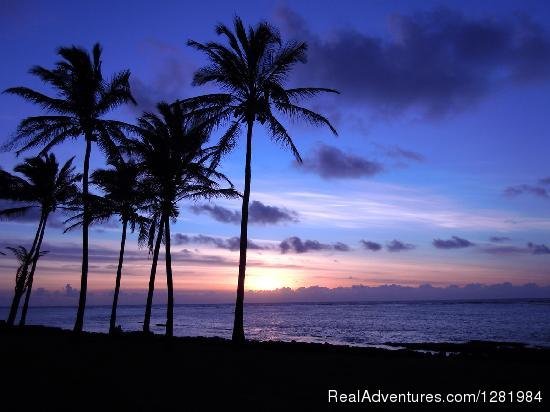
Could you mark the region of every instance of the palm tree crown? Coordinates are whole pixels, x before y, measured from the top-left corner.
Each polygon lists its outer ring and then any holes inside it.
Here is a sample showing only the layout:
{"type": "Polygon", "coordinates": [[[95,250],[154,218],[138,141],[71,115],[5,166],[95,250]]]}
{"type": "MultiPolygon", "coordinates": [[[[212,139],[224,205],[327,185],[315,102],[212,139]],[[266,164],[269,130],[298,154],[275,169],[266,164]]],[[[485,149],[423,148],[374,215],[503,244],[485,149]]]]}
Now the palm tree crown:
{"type": "Polygon", "coordinates": [[[51,153],[40,156],[25,159],[25,161],[15,167],[14,171],[24,176],[24,178],[10,173],[0,169],[0,198],[20,202],[17,206],[0,211],[0,216],[10,217],[28,213],[32,209],[39,208],[43,214],[54,213],[58,207],[64,209],[76,198],[78,191],[76,184],[81,178],[81,174],[76,174],[72,163],[74,158],[69,159],[60,169],[55,155],[51,153]]]}
{"type": "Polygon", "coordinates": [[[116,73],[108,82],[104,79],[101,69],[101,56],[102,50],[100,44],[95,44],[91,56],[86,50],[76,46],[59,48],[57,54],[62,58],[52,70],[39,66],[34,66],[29,72],[56,89],[56,96],[52,97],[26,87],[16,87],[5,89],[5,93],[14,94],[39,105],[48,112],[56,114],[28,117],[21,121],[14,137],[6,146],[16,148],[18,153],[38,146],[42,147],[41,153],[47,152],[54,146],[70,138],[76,138],[83,135],[96,142],[105,150],[113,150],[112,137],[120,136],[120,128],[126,125],[120,121],[102,119],[108,112],[119,105],[135,101],[131,94],[129,83],[130,72],[126,70],[116,73]]]}
{"type": "Polygon", "coordinates": [[[273,139],[289,148],[298,161],[302,159],[289,133],[276,117],[276,112],[309,122],[315,125],[327,125],[335,135],[337,132],[327,118],[298,104],[298,100],[313,97],[324,92],[339,93],[334,89],[311,87],[285,89],[284,84],[288,79],[288,75],[296,64],[306,62],[307,43],[301,42],[292,42],[283,43],[277,30],[265,22],[259,23],[256,27],[246,30],[240,18],[236,17],[234,21],[234,33],[226,26],[221,24],[216,27],[216,34],[225,36],[227,45],[215,42],[201,43],[191,40],[187,41],[190,46],[206,54],[211,64],[201,68],[194,74],[193,85],[218,84],[226,93],[211,94],[188,99],[187,103],[201,108],[208,113],[216,124],[230,121],[231,125],[220,141],[220,146],[228,150],[232,149],[239,134],[241,124],[256,121],[266,125],[273,139]]]}

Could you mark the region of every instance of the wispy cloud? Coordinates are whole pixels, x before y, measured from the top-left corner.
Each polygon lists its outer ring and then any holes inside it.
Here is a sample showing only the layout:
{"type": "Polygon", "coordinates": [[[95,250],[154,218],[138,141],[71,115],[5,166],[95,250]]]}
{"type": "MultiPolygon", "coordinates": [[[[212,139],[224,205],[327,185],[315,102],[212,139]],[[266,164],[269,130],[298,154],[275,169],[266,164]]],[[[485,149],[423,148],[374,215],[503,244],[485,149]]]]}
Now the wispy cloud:
{"type": "Polygon", "coordinates": [[[427,190],[406,188],[396,185],[368,182],[368,184],[356,184],[342,188],[346,195],[309,190],[290,192],[276,191],[256,193],[257,196],[270,203],[281,204],[299,212],[302,224],[311,226],[320,225],[324,227],[357,228],[396,228],[404,224],[437,228],[468,230],[491,230],[503,232],[510,232],[524,230],[550,230],[550,219],[545,217],[527,216],[499,209],[471,209],[457,207],[457,202],[449,198],[434,194],[427,190]]]}

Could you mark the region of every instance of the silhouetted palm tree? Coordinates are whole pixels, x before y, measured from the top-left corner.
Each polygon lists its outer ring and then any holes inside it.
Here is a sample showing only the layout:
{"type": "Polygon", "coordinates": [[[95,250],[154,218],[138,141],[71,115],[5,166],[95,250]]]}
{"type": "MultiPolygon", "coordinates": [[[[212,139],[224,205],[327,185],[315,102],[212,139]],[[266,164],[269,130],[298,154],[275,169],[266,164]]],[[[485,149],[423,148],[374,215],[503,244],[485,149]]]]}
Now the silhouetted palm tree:
{"type": "MultiPolygon", "coordinates": [[[[150,220],[141,214],[146,205],[147,198],[139,179],[140,167],[132,161],[125,161],[121,158],[118,159],[110,159],[109,163],[113,168],[96,170],[90,175],[91,183],[98,187],[103,192],[103,196],[90,195],[90,223],[105,222],[117,215],[122,225],[122,233],[111,314],[109,332],[112,333],[116,332],[116,317],[127,234],[128,227],[132,233],[138,227],[140,231],[140,238],[144,237],[150,220]]],[[[83,216],[82,212],[65,221],[72,224],[65,230],[69,230],[82,225],[83,216]]]]}
{"type": "Polygon", "coordinates": [[[96,142],[101,149],[113,155],[117,151],[112,139],[121,135],[120,129],[126,126],[123,122],[103,119],[103,116],[119,105],[135,101],[131,95],[129,83],[130,71],[117,72],[108,82],[104,79],[101,69],[101,46],[95,43],[91,56],[85,49],[73,46],[59,48],[57,54],[63,59],[51,70],[35,65],[30,72],[55,89],[58,96],[52,97],[26,87],[9,88],[5,92],[20,96],[43,107],[46,111],[55,115],[32,116],[23,120],[19,125],[15,136],[7,147],[19,147],[18,153],[37,146],[43,147],[41,153],[47,152],[54,146],[68,139],[83,137],[86,144],[84,159],[82,191],[83,201],[83,213],[82,237],[83,241],[82,270],[79,304],[74,330],[80,332],[83,326],[87,287],[88,263],[88,228],[89,224],[88,207],[88,181],[90,157],[92,142],[96,142]]]}
{"type": "Polygon", "coordinates": [[[28,159],[15,167],[14,171],[24,176],[25,178],[0,170],[0,198],[21,202],[18,206],[0,211],[0,216],[8,217],[25,214],[36,208],[40,209],[40,220],[30,252],[26,268],[22,273],[28,271],[28,278],[18,285],[17,284],[7,323],[13,325],[18,310],[20,299],[25,288],[27,292],[21,318],[21,324],[25,323],[29,300],[32,288],[33,280],[48,217],[59,208],[64,209],[66,205],[73,201],[79,191],[75,183],[81,179],[81,175],[75,173],[72,164],[73,158],[70,159],[60,168],[56,158],[54,154],[47,154],[28,159]],[[32,264],[29,272],[27,268],[32,264]]]}
{"type": "Polygon", "coordinates": [[[206,198],[223,196],[234,197],[238,195],[227,178],[216,170],[210,163],[217,148],[203,148],[209,137],[210,127],[203,123],[182,105],[171,105],[160,102],[157,107],[159,114],[146,113],[138,119],[138,128],[139,140],[129,141],[128,148],[136,157],[143,170],[143,183],[150,196],[151,225],[149,232],[149,247],[153,249],[153,257],[143,329],[145,333],[150,331],[150,319],[157,263],[161,243],[165,242],[165,252],[168,294],[166,332],[168,336],[173,336],[173,285],[171,259],[170,222],[176,219],[179,214],[178,202],[184,199],[206,198]],[[222,181],[229,184],[230,188],[219,188],[222,181]]]}
{"type": "MultiPolygon", "coordinates": [[[[30,278],[29,267],[29,263],[33,260],[36,254],[36,260],[40,257],[48,253],[48,251],[38,251],[35,255],[35,251],[31,248],[31,250],[27,250],[24,246],[19,246],[17,247],[5,247],[11,251],[18,261],[19,265],[16,272],[15,291],[8,319],[8,325],[12,326],[18,309],[18,305],[20,298],[26,289],[28,291],[30,278]],[[17,301],[15,300],[18,295],[17,301]]],[[[5,255],[1,251],[0,254],[5,255]]],[[[21,324],[24,325],[24,320],[21,324]]]]}
{"type": "Polygon", "coordinates": [[[216,34],[225,36],[229,45],[213,42],[203,44],[190,40],[187,44],[206,54],[210,62],[207,66],[200,68],[194,75],[194,85],[216,84],[222,88],[225,93],[211,94],[190,99],[186,102],[208,113],[214,124],[231,123],[219,143],[222,154],[234,148],[242,123],[247,127],[244,195],[242,206],[239,271],[233,335],[233,342],[244,342],[243,316],[244,288],[246,265],[248,211],[251,179],[252,135],[254,122],[258,121],[266,126],[273,140],[290,149],[297,161],[302,162],[301,157],[290,135],[277,118],[274,111],[298,119],[305,120],[315,125],[327,125],[335,135],[337,131],[324,116],[298,105],[298,100],[311,97],[323,92],[338,93],[334,90],[323,88],[295,88],[285,89],[284,85],[291,70],[297,63],[305,63],[307,47],[305,42],[291,42],[283,43],[278,32],[266,22],[262,22],[254,27],[245,28],[240,18],[236,17],[234,21],[234,31],[224,25],[217,25],[216,34]]]}

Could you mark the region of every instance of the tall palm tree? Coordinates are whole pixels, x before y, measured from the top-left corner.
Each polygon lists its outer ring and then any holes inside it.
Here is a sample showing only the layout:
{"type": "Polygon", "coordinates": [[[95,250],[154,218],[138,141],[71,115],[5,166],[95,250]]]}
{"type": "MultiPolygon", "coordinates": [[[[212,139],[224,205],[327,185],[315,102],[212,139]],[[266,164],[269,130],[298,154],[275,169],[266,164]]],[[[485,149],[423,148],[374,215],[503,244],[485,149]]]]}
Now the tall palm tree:
{"type": "Polygon", "coordinates": [[[184,199],[191,199],[217,197],[234,197],[238,195],[227,178],[216,170],[211,161],[217,150],[215,147],[203,148],[209,137],[210,127],[194,115],[192,110],[186,110],[184,105],[176,104],[159,103],[157,107],[159,114],[146,113],[138,119],[137,131],[139,138],[128,142],[128,147],[143,169],[143,183],[150,195],[151,226],[149,232],[149,244],[153,249],[153,256],[143,330],[149,333],[151,311],[158,257],[161,243],[165,243],[165,254],[168,292],[166,334],[173,336],[173,281],[171,260],[170,223],[176,219],[179,214],[178,202],[184,199]],[[221,188],[222,181],[229,184],[229,188],[221,188]]]}
{"type": "Polygon", "coordinates": [[[146,195],[139,181],[140,167],[135,163],[131,161],[125,162],[120,160],[111,162],[113,168],[109,169],[100,169],[93,172],[92,176],[92,182],[103,191],[105,200],[109,201],[110,214],[118,214],[122,227],[121,243],[115,285],[110,321],[110,333],[116,332],[116,316],[120,286],[125,247],[128,225],[133,233],[138,225],[141,233],[147,227],[148,219],[141,214],[146,202],[146,195]]]}
{"type": "MultiPolygon", "coordinates": [[[[140,175],[140,167],[133,161],[125,161],[121,158],[112,158],[107,162],[113,167],[106,169],[97,169],[90,175],[91,183],[102,191],[102,196],[90,195],[90,223],[99,223],[107,221],[114,216],[117,216],[122,226],[121,240],[110,321],[109,333],[115,333],[118,301],[119,296],[123,263],[128,229],[133,233],[138,226],[140,233],[140,238],[144,237],[150,220],[141,214],[146,205],[147,198],[139,179],[140,175]]],[[[67,231],[82,225],[84,213],[80,212],[65,221],[72,224],[65,230],[67,231]]]]}
{"type": "Polygon", "coordinates": [[[17,284],[8,319],[8,324],[13,325],[19,306],[20,299],[25,289],[27,290],[21,318],[21,325],[25,322],[37,262],[40,256],[40,250],[48,217],[58,209],[63,209],[77,196],[78,190],[76,183],[81,179],[81,175],[75,173],[71,158],[60,168],[56,156],[52,153],[27,159],[13,169],[25,178],[0,170],[0,198],[21,202],[18,206],[0,211],[0,216],[7,217],[25,214],[36,208],[40,209],[40,218],[38,227],[26,262],[26,266],[21,273],[28,273],[27,277],[17,284]],[[30,272],[27,270],[31,264],[30,272]]]}
{"type": "Polygon", "coordinates": [[[298,104],[299,99],[309,98],[324,92],[337,93],[334,89],[306,87],[302,88],[284,88],[288,75],[297,63],[305,63],[307,47],[305,42],[289,42],[283,43],[277,30],[264,21],[253,27],[245,28],[240,18],[236,17],[234,21],[234,31],[224,25],[217,25],[216,33],[225,37],[227,45],[215,42],[201,43],[189,39],[188,45],[206,54],[210,64],[199,69],[194,76],[194,85],[216,84],[222,89],[221,93],[206,95],[191,99],[185,102],[208,113],[212,122],[216,124],[228,123],[230,125],[220,140],[219,144],[222,154],[232,149],[239,134],[242,125],[246,125],[246,147],[245,176],[240,237],[240,254],[238,282],[233,333],[233,341],[242,342],[245,338],[243,324],[244,285],[246,268],[248,209],[250,195],[252,144],[253,127],[256,121],[266,126],[272,139],[290,150],[298,162],[302,161],[300,154],[287,130],[278,119],[276,113],[286,115],[292,118],[304,120],[314,125],[326,125],[336,135],[336,131],[327,118],[298,104]]]}
{"type": "Polygon", "coordinates": [[[120,105],[135,101],[131,94],[129,82],[130,72],[126,70],[117,73],[109,80],[105,80],[101,70],[101,46],[95,43],[91,55],[84,49],[76,46],[59,48],[57,52],[61,59],[52,70],[39,66],[34,66],[29,72],[56,90],[56,96],[52,97],[26,87],[16,87],[5,90],[6,93],[14,94],[39,105],[49,113],[45,115],[28,117],[21,121],[13,139],[6,147],[18,149],[17,153],[36,147],[42,147],[41,153],[47,152],[54,146],[68,139],[84,138],[85,146],[82,187],[83,205],[82,245],[82,272],[78,310],[74,328],[76,332],[82,332],[86,299],[88,267],[88,238],[89,214],[88,206],[89,182],[89,168],[92,143],[95,142],[102,150],[111,154],[116,153],[116,147],[113,143],[113,138],[121,138],[121,128],[127,126],[122,122],[103,118],[108,112],[120,105]]]}

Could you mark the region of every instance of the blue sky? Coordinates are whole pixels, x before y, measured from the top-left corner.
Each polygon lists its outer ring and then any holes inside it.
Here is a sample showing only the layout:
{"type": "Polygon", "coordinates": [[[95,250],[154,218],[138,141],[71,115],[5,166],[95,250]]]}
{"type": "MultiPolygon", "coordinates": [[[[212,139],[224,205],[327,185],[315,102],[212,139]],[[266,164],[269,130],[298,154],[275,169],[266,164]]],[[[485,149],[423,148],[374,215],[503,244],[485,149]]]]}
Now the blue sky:
{"type": "MultiPolygon", "coordinates": [[[[46,91],[27,71],[34,64],[52,67],[57,46],[75,44],[90,48],[97,40],[104,46],[103,67],[105,75],[126,68],[132,71],[132,87],[140,107],[119,109],[110,116],[132,122],[138,113],[160,99],[172,100],[209,91],[190,86],[193,71],[205,62],[201,56],[185,45],[187,39],[215,40],[214,25],[219,22],[229,24],[236,13],[251,25],[265,18],[281,29],[284,38],[306,40],[310,46],[310,62],[296,70],[288,84],[339,88],[341,94],[307,103],[328,116],[339,130],[338,138],[323,130],[287,122],[306,163],[297,167],[290,154],[273,144],[258,125],[254,137],[252,199],[296,218],[251,224],[249,234],[262,248],[251,251],[247,286],[253,289],[284,287],[375,285],[390,283],[415,286],[425,283],[440,285],[501,282],[550,284],[549,186],[540,180],[549,177],[548,109],[550,102],[550,8],[546,1],[419,1],[315,2],[278,2],[214,1],[189,4],[182,2],[76,2],[6,1],[0,7],[0,42],[5,63],[0,66],[0,89],[22,84],[46,91]],[[298,246],[282,254],[281,242],[294,236],[300,239],[298,246]],[[380,251],[366,249],[360,240],[380,244],[380,251]],[[318,243],[318,247],[301,249],[307,239],[318,243]],[[334,249],[336,241],[349,246],[347,251],[334,249]],[[388,248],[395,239],[404,247],[388,248]]],[[[195,212],[183,204],[182,215],[172,230],[193,239],[176,245],[176,288],[194,290],[234,290],[237,252],[221,248],[211,241],[197,241],[198,234],[223,239],[238,235],[238,224],[218,221],[199,201],[195,212]]],[[[37,276],[37,285],[51,290],[78,284],[78,234],[62,235],[60,227],[49,227],[44,242],[54,252],[40,262],[44,276],[37,276]]],[[[7,140],[22,117],[38,113],[39,109],[4,93],[0,97],[0,136],[7,140]]],[[[114,280],[112,267],[117,253],[92,261],[91,289],[109,290],[114,280]]],[[[28,243],[34,229],[34,222],[1,222],[0,241],[2,245],[28,243]]],[[[128,264],[125,288],[139,289],[145,286],[148,259],[132,242],[137,258],[128,264]]],[[[242,189],[244,152],[241,144],[223,163],[223,170],[242,189]]],[[[93,231],[92,245],[116,252],[120,228],[114,225],[93,231]]],[[[68,142],[55,151],[62,160],[76,154],[76,163],[81,164],[82,142],[68,142]]],[[[3,257],[0,266],[0,289],[12,288],[13,261],[3,257]]],[[[0,153],[0,165],[8,171],[20,160],[10,153],[0,153]]],[[[239,209],[238,201],[214,201],[210,203],[234,212],[239,209]]],[[[93,154],[93,167],[103,166],[103,156],[96,150],[93,154]]]]}

